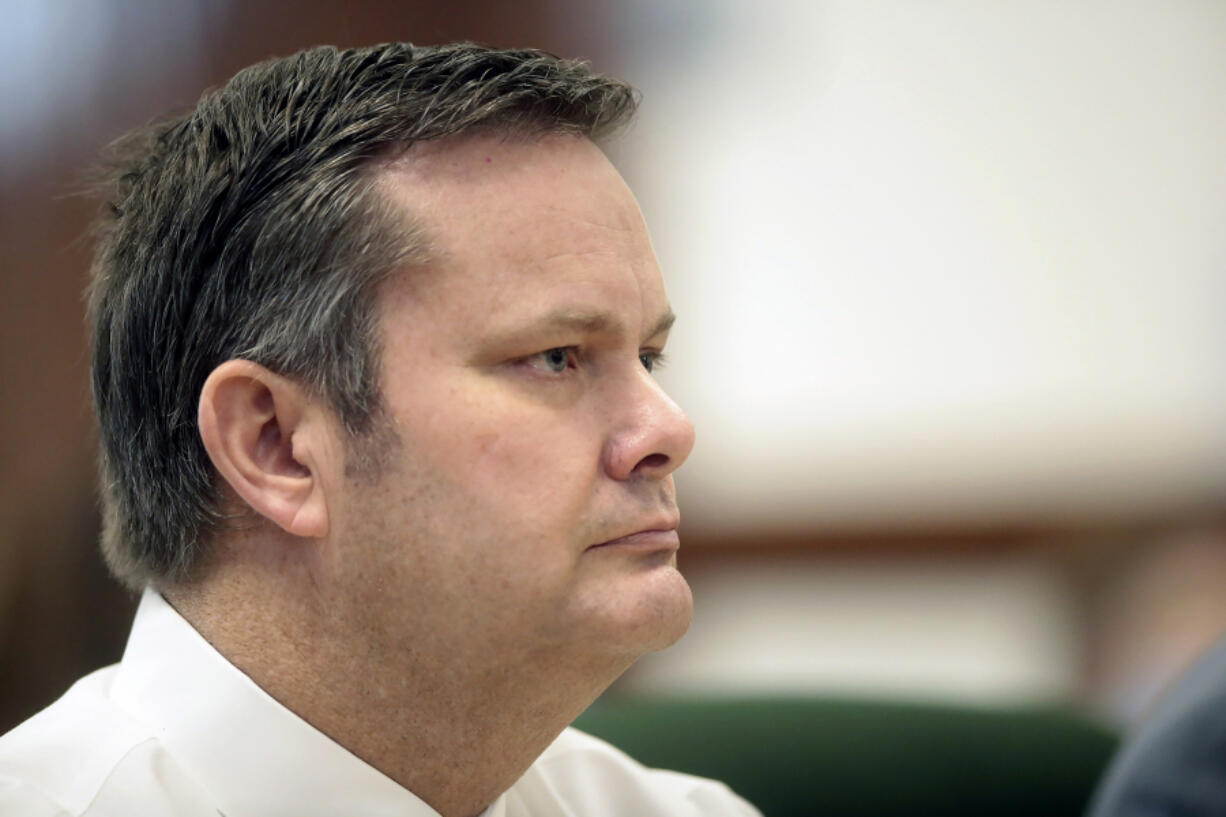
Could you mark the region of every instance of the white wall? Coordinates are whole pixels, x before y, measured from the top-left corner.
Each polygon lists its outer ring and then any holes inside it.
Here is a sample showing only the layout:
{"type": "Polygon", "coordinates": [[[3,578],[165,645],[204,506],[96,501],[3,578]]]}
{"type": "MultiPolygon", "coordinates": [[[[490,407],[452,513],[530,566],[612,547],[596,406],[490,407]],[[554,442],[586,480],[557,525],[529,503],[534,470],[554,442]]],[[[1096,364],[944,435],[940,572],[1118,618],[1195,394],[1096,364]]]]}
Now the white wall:
{"type": "Polygon", "coordinates": [[[680,476],[687,529],[739,530],[845,523],[884,525],[940,520],[1129,517],[1226,498],[1226,65],[1226,3],[1202,2],[824,0],[735,0],[644,3],[625,5],[624,36],[633,48],[622,71],[645,92],[641,120],[622,148],[622,163],[645,209],[680,318],[663,381],[697,421],[700,445],[680,476]]]}
{"type": "Polygon", "coordinates": [[[868,564],[805,562],[716,567],[690,576],[697,606],[691,630],[681,642],[666,651],[641,659],[622,686],[637,693],[825,694],[922,699],[984,705],[1068,701],[1080,693],[1081,657],[1080,633],[1068,586],[1059,572],[1035,559],[1008,559],[955,564],[909,561],[868,564]]]}

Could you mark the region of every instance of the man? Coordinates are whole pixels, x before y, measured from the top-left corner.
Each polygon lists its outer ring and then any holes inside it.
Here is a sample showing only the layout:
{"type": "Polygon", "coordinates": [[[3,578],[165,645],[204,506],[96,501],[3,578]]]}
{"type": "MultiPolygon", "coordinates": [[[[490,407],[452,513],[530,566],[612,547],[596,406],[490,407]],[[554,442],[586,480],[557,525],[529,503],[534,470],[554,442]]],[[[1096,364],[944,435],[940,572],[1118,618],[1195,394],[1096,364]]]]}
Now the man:
{"type": "Polygon", "coordinates": [[[1101,781],[1090,811],[1092,817],[1211,817],[1226,814],[1226,639],[1207,652],[1168,692],[1121,749],[1101,781]]]}
{"type": "Polygon", "coordinates": [[[756,812],[719,783],[647,769],[566,725],[641,654],[679,639],[692,615],[689,589],[676,568],[678,520],[672,474],[692,449],[693,428],[653,379],[673,318],[638,207],[594,141],[626,121],[635,106],[630,87],[539,52],[391,45],[346,51],[322,47],[246,69],[186,114],[120,143],[91,291],[95,393],[103,448],[104,554],[118,578],[145,591],[123,662],[82,679],[57,703],[0,740],[0,813],[7,815],[551,815],[748,815],[756,812]]]}

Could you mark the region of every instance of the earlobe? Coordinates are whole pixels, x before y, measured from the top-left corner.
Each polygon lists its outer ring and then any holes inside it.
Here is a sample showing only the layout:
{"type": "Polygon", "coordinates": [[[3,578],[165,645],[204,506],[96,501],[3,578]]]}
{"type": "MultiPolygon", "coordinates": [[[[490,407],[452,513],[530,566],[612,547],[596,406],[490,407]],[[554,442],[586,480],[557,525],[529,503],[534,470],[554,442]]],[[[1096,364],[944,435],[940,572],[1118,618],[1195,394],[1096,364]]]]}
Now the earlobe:
{"type": "Polygon", "coordinates": [[[229,360],[217,367],[206,380],[199,401],[198,424],[203,444],[218,473],[251,508],[287,532],[299,537],[322,537],[328,533],[327,505],[322,470],[326,463],[327,447],[313,400],[298,384],[248,360],[229,360]]]}

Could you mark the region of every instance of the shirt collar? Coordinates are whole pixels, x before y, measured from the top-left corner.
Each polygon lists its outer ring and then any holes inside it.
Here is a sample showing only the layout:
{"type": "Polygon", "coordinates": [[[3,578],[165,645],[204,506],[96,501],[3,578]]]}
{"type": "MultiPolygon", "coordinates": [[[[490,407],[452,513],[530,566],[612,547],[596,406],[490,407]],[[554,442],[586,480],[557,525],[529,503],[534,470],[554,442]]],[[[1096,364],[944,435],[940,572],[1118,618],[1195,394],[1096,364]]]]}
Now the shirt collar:
{"type": "MultiPolygon", "coordinates": [[[[150,726],[170,753],[199,781],[225,817],[333,817],[340,814],[368,817],[438,817],[438,813],[419,798],[342,747],[272,698],[226,659],[154,590],[144,591],[113,689],[116,702],[150,726]]],[[[499,817],[505,809],[502,796],[481,817],[499,817]]]]}

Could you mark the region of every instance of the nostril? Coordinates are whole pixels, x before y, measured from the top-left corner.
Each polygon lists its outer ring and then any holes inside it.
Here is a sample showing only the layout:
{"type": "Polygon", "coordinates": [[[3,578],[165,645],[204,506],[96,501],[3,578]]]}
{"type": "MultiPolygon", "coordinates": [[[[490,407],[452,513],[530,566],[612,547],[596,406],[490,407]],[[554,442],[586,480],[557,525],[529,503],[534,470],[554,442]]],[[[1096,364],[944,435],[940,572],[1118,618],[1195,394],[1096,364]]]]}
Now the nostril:
{"type": "Polygon", "coordinates": [[[667,455],[659,453],[653,453],[643,458],[639,463],[637,469],[647,468],[649,469],[663,467],[670,461],[667,455]]]}

